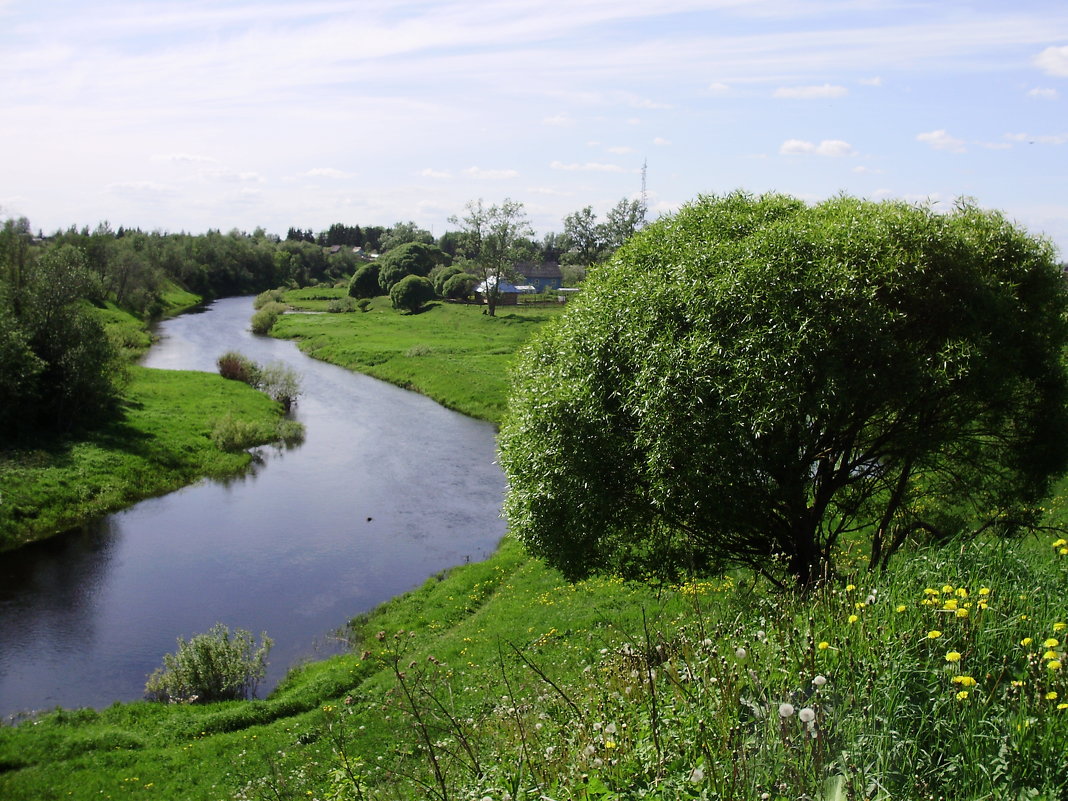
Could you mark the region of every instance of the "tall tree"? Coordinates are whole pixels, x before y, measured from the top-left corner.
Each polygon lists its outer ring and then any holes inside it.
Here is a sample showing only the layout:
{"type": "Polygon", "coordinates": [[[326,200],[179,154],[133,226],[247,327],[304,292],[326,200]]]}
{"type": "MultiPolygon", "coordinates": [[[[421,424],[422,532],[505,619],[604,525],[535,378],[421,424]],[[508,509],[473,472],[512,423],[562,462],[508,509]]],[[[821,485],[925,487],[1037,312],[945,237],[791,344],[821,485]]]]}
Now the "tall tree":
{"type": "Polygon", "coordinates": [[[603,249],[602,232],[596,221],[596,216],[591,206],[587,206],[582,209],[564,217],[564,234],[569,241],[570,247],[567,257],[568,264],[578,264],[584,269],[588,269],[593,263],[597,262],[603,249]]]}
{"type": "Polygon", "coordinates": [[[543,330],[522,359],[499,444],[510,491],[505,506],[511,532],[572,578],[600,571],[673,577],[745,564],[782,583],[808,587],[830,572],[846,539],[867,535],[871,568],[882,568],[906,540],[1019,533],[1034,525],[1052,481],[1068,468],[1068,374],[1062,357],[1068,342],[1068,289],[1049,242],[1031,237],[996,213],[963,205],[950,214],[900,203],[872,203],[842,196],[811,207],[794,197],[734,195],[702,199],[637,235],[591,279],[567,315],[543,330]]]}
{"type": "Polygon", "coordinates": [[[607,214],[605,222],[598,226],[598,238],[603,248],[611,252],[616,250],[645,225],[646,211],[643,202],[639,199],[631,200],[623,197],[607,214]]]}
{"type": "Polygon", "coordinates": [[[476,201],[469,201],[465,207],[467,212],[463,217],[451,216],[449,222],[461,225],[462,251],[471,262],[466,266],[482,281],[489,316],[494,316],[499,300],[501,283],[514,276],[514,264],[522,259],[523,254],[529,247],[529,238],[533,236],[533,230],[522,203],[507,198],[499,205],[485,206],[481,198],[476,201]]]}

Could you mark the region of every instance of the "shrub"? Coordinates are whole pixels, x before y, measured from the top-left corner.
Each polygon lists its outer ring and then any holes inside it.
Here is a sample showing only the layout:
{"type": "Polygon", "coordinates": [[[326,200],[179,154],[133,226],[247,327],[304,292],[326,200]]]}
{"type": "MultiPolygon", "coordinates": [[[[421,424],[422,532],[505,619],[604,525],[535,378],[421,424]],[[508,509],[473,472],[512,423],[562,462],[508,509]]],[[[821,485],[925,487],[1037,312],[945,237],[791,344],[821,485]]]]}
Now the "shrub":
{"type": "Polygon", "coordinates": [[[478,278],[472,274],[463,272],[459,272],[449,277],[443,284],[441,295],[446,298],[456,300],[467,298],[471,293],[478,282],[478,278]]]}
{"type": "Polygon", "coordinates": [[[405,310],[413,314],[419,311],[425,303],[431,300],[435,297],[433,286],[428,279],[414,275],[410,275],[403,278],[394,285],[389,293],[394,308],[405,310]]]}
{"type": "Polygon", "coordinates": [[[269,302],[260,308],[251,318],[251,329],[254,333],[262,335],[268,334],[274,324],[277,320],[286,310],[286,305],[275,302],[269,302]]]}
{"type": "Polygon", "coordinates": [[[301,394],[299,373],[281,362],[273,362],[264,366],[260,371],[258,388],[283,406],[288,413],[297,397],[301,394]]]}
{"type": "Polygon", "coordinates": [[[367,299],[375,297],[380,293],[379,276],[379,268],[377,263],[369,263],[360,267],[353,276],[349,284],[348,293],[350,297],[367,299]]]}
{"type": "Polygon", "coordinates": [[[327,310],[328,313],[346,313],[354,311],[356,307],[356,302],[354,298],[349,297],[343,298],[335,298],[328,303],[327,310]]]}
{"type": "Polygon", "coordinates": [[[239,352],[229,351],[218,358],[217,363],[220,375],[227,379],[241,381],[254,387],[258,386],[260,369],[259,365],[239,352]]]}
{"type": "Polygon", "coordinates": [[[255,309],[260,309],[268,303],[282,303],[286,288],[278,288],[265,291],[256,296],[253,304],[255,309]]]}
{"type": "Polygon", "coordinates": [[[229,700],[243,700],[254,696],[259,681],[264,677],[266,670],[266,658],[273,643],[264,632],[258,649],[250,632],[242,629],[232,631],[226,626],[218,622],[208,633],[196,635],[188,641],[178,638],[178,652],[163,656],[164,665],[150,675],[145,688],[146,698],[162,702],[201,703],[229,700]]]}

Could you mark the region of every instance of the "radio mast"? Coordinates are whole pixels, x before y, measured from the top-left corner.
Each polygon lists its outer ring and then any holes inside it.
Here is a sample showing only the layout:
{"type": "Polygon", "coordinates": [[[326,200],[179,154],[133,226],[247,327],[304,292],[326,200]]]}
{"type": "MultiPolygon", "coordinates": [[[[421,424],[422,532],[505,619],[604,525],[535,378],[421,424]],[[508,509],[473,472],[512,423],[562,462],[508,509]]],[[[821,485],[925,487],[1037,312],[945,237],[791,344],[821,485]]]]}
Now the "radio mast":
{"type": "Polygon", "coordinates": [[[643,159],[643,165],[641,171],[641,217],[640,224],[643,228],[647,223],[646,217],[648,208],[647,195],[647,159],[643,159]]]}

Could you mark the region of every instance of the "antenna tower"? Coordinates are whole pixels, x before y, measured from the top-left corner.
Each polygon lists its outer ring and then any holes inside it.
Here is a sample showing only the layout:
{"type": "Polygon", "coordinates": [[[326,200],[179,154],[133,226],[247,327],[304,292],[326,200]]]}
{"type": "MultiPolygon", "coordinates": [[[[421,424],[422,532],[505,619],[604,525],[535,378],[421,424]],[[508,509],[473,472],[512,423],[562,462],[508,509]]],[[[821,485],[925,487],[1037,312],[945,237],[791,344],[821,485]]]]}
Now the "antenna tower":
{"type": "Polygon", "coordinates": [[[647,159],[643,159],[643,164],[641,172],[641,223],[643,226],[647,223],[646,216],[648,207],[647,196],[647,159]]]}

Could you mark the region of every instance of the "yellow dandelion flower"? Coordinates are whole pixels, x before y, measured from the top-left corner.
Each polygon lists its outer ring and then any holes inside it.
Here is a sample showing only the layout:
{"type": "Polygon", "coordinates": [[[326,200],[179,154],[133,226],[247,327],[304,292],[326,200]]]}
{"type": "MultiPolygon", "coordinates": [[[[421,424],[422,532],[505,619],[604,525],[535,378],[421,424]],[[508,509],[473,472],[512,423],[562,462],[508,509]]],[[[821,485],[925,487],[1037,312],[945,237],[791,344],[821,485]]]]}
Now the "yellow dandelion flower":
{"type": "Polygon", "coordinates": [[[1015,680],[1011,681],[1011,686],[1014,687],[1022,687],[1023,685],[1023,681],[1018,680],[1015,680]]]}
{"type": "Polygon", "coordinates": [[[969,617],[969,610],[965,608],[958,608],[955,612],[955,616],[958,618],[965,618],[969,617]]]}
{"type": "Polygon", "coordinates": [[[907,607],[905,604],[900,604],[896,606],[896,612],[900,613],[906,611],[907,607]]]}
{"type": "Polygon", "coordinates": [[[1057,709],[1059,710],[1063,710],[1068,709],[1068,703],[1061,703],[1057,705],[1057,709]]]}
{"type": "Polygon", "coordinates": [[[847,592],[852,591],[854,591],[856,588],[854,584],[848,584],[845,589],[847,592]]]}
{"type": "Polygon", "coordinates": [[[822,641],[818,643],[817,648],[820,650],[825,650],[829,648],[830,644],[826,641],[822,641]]]}
{"type": "Polygon", "coordinates": [[[1047,648],[1057,648],[1060,644],[1059,640],[1055,638],[1049,638],[1044,641],[1043,646],[1047,648]]]}
{"type": "Polygon", "coordinates": [[[932,630],[926,635],[928,639],[936,639],[942,636],[942,632],[938,630],[932,630]]]}
{"type": "Polygon", "coordinates": [[[1068,547],[1063,547],[1058,550],[1059,555],[1068,555],[1068,547]]]}
{"type": "Polygon", "coordinates": [[[1062,546],[1068,545],[1068,540],[1062,539],[1058,539],[1052,543],[1052,547],[1057,548],[1064,547],[1062,546]]]}
{"type": "Polygon", "coordinates": [[[931,596],[938,595],[939,591],[933,588],[927,588],[922,592],[926,595],[931,596]]]}
{"type": "Polygon", "coordinates": [[[946,662],[954,663],[959,662],[961,658],[961,654],[956,651],[951,651],[946,653],[945,658],[946,662]]]}
{"type": "Polygon", "coordinates": [[[956,589],[955,593],[958,597],[963,598],[967,598],[969,594],[967,588],[961,587],[956,589]]]}
{"type": "Polygon", "coordinates": [[[986,587],[981,587],[979,591],[979,595],[984,596],[988,596],[991,592],[990,588],[986,587]]]}
{"type": "Polygon", "coordinates": [[[858,616],[855,614],[851,614],[848,619],[848,623],[851,624],[855,623],[859,620],[858,616]]]}
{"type": "Polygon", "coordinates": [[[951,585],[947,584],[942,586],[941,591],[944,594],[951,594],[954,589],[951,585]]]}
{"type": "Polygon", "coordinates": [[[1058,655],[1056,651],[1051,649],[1046,651],[1043,655],[1043,659],[1050,660],[1057,659],[1058,655]]]}
{"type": "Polygon", "coordinates": [[[1058,693],[1055,691],[1048,691],[1045,696],[1046,700],[1056,700],[1058,697],[1058,693]]]}
{"type": "Polygon", "coordinates": [[[986,601],[980,600],[976,605],[977,610],[983,610],[987,609],[989,605],[986,601]]]}
{"type": "Polygon", "coordinates": [[[1053,624],[1053,631],[1062,631],[1068,628],[1068,623],[1062,622],[1057,622],[1053,624]]]}
{"type": "Polygon", "coordinates": [[[1052,671],[1060,670],[1062,666],[1061,660],[1050,660],[1047,664],[1047,668],[1052,671]]]}
{"type": "Polygon", "coordinates": [[[971,687],[977,685],[977,680],[971,676],[965,675],[952,677],[952,682],[965,687],[971,687]]]}
{"type": "Polygon", "coordinates": [[[959,701],[963,701],[967,699],[969,695],[969,691],[965,691],[961,690],[956,695],[956,699],[959,701]]]}
{"type": "Polygon", "coordinates": [[[943,609],[952,611],[958,609],[958,603],[956,599],[949,599],[943,604],[943,609]]]}
{"type": "Polygon", "coordinates": [[[1033,643],[1033,639],[1030,637],[1024,637],[1020,642],[1021,645],[1025,647],[1029,646],[1033,643]]]}

